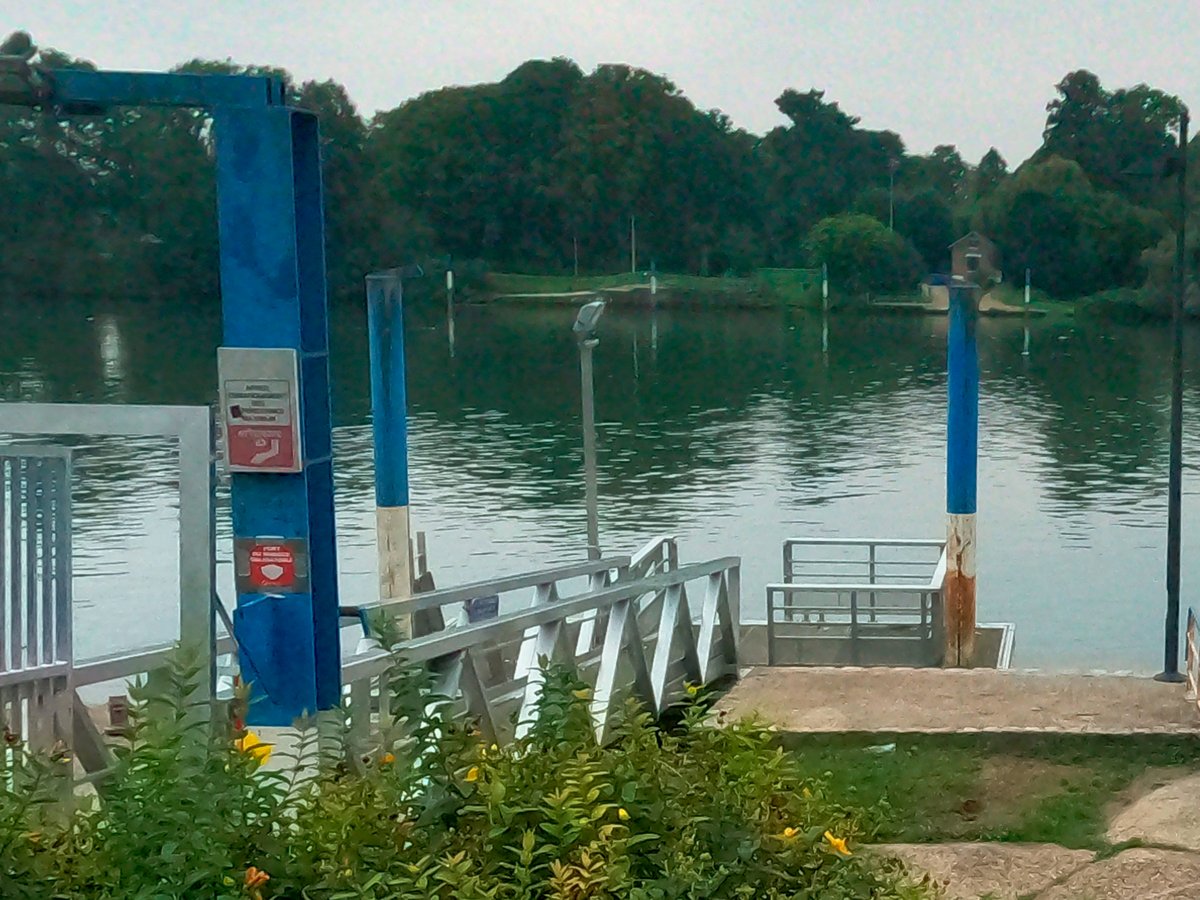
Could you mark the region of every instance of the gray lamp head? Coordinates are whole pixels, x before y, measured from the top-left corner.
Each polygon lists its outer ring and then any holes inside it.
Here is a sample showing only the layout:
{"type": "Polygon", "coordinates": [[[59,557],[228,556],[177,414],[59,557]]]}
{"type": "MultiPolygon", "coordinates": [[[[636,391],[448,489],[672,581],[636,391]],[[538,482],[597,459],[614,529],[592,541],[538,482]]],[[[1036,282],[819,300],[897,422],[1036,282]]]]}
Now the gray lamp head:
{"type": "Polygon", "coordinates": [[[597,299],[582,306],[579,311],[572,330],[581,338],[586,337],[594,333],[600,318],[607,304],[605,299],[597,299]]]}

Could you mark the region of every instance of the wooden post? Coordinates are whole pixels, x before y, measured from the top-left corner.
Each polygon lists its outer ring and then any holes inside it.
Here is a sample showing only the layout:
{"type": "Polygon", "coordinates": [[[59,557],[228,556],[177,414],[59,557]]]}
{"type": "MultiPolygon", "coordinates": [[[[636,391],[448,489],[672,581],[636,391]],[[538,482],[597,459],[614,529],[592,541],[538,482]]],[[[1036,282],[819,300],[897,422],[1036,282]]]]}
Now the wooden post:
{"type": "Polygon", "coordinates": [[[972,285],[954,285],[950,289],[948,352],[947,477],[947,564],[944,588],[945,655],[943,665],[950,667],[969,667],[974,664],[976,617],[976,532],[979,372],[976,341],[976,288],[972,285]]]}
{"type": "MultiPolygon", "coordinates": [[[[377,517],[377,534],[381,601],[409,599],[413,594],[410,532],[406,387],[401,275],[396,269],[367,276],[368,317],[377,517]]],[[[403,614],[395,618],[402,640],[412,637],[411,615],[403,614]]]]}

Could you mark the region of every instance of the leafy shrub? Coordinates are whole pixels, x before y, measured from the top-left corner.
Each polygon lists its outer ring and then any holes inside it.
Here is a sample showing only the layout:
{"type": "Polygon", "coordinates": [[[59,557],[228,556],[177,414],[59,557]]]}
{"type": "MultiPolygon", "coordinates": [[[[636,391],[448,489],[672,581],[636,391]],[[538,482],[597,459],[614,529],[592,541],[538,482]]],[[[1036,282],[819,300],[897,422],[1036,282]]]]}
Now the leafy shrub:
{"type": "Polygon", "coordinates": [[[0,896],[7,898],[233,898],[531,900],[714,898],[916,898],[930,895],[882,863],[852,854],[861,830],[859,814],[834,802],[821,782],[805,781],[763,727],[751,722],[713,722],[700,695],[680,711],[678,726],[665,731],[631,703],[609,745],[597,746],[588,713],[588,689],[562,670],[548,670],[537,721],[523,737],[501,749],[450,718],[449,705],[432,697],[425,676],[396,666],[390,684],[395,722],[380,745],[348,763],[338,755],[344,740],[319,741],[314,727],[300,729],[298,750],[281,771],[259,767],[261,754],[235,722],[215,733],[195,716],[196,667],[179,661],[163,684],[135,690],[130,737],[100,802],[82,801],[68,817],[58,816],[52,785],[66,766],[10,747],[14,763],[0,787],[0,896]]]}

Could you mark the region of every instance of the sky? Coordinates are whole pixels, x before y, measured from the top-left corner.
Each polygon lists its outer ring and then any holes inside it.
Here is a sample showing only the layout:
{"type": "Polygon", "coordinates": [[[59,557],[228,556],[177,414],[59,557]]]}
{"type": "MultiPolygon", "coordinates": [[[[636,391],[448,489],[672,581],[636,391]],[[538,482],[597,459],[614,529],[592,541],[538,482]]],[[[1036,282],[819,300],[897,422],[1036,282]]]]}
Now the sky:
{"type": "Polygon", "coordinates": [[[498,80],[526,59],[567,56],[589,71],[600,63],[624,62],[666,75],[700,108],[720,108],[739,126],[760,134],[784,122],[773,102],[785,88],[820,89],[868,128],[895,130],[912,152],[924,153],[941,143],[955,144],[972,163],[994,145],[1013,166],[1037,149],[1054,85],[1072,69],[1090,68],[1109,89],[1143,82],[1176,94],[1200,110],[1200,0],[795,0],[589,0],[420,0],[307,0],[244,2],[240,0],[0,0],[0,31],[28,30],[38,44],[59,49],[108,69],[161,70],[196,56],[282,66],[299,81],[331,78],[344,84],[366,115],[438,87],[498,80]]]}

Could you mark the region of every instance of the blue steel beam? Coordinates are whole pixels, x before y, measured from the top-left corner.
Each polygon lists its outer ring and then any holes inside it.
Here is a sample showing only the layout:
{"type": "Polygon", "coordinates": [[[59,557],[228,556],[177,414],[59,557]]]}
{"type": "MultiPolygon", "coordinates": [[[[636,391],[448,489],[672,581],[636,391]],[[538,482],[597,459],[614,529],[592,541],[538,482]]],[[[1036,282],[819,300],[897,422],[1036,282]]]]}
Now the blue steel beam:
{"type": "Polygon", "coordinates": [[[246,109],[279,106],[285,103],[286,85],[282,80],[263,76],[229,75],[203,75],[179,73],[139,73],[61,69],[45,73],[50,81],[50,98],[52,103],[106,106],[150,106],[246,109]]]}
{"type": "Polygon", "coordinates": [[[286,108],[237,109],[218,106],[214,113],[217,158],[221,275],[225,345],[236,347],[283,347],[297,350],[300,373],[300,420],[304,469],[298,474],[234,474],[232,513],[234,538],[270,537],[308,542],[309,592],[280,596],[239,592],[235,620],[244,675],[255,684],[248,722],[263,725],[288,725],[298,716],[335,706],[340,701],[340,663],[337,571],[334,520],[326,290],[318,131],[314,115],[286,108]]]}

